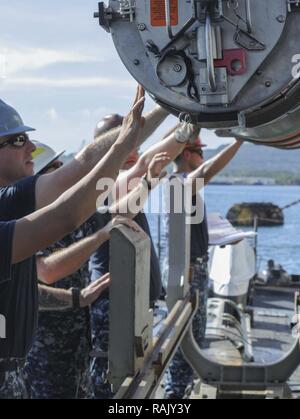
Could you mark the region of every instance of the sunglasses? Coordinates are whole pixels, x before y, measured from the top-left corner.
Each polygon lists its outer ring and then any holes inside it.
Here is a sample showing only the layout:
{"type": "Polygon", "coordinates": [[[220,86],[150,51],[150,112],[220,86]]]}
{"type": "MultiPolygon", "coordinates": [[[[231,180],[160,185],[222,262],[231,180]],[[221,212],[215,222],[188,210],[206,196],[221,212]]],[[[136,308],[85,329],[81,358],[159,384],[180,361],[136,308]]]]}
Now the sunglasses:
{"type": "Polygon", "coordinates": [[[192,152],[190,153],[195,153],[199,155],[200,157],[204,157],[204,153],[202,149],[201,148],[197,149],[193,148],[192,149],[188,149],[188,151],[192,152]]]}
{"type": "Polygon", "coordinates": [[[29,137],[28,135],[24,133],[25,134],[14,135],[16,136],[5,137],[1,137],[6,139],[6,141],[2,143],[0,143],[0,149],[10,145],[16,148],[23,148],[28,141],[29,141],[29,137]]]}
{"type": "Polygon", "coordinates": [[[56,160],[48,166],[44,168],[44,169],[40,171],[39,175],[47,174],[48,171],[54,171],[58,169],[63,166],[63,162],[59,160],[56,160]]]}

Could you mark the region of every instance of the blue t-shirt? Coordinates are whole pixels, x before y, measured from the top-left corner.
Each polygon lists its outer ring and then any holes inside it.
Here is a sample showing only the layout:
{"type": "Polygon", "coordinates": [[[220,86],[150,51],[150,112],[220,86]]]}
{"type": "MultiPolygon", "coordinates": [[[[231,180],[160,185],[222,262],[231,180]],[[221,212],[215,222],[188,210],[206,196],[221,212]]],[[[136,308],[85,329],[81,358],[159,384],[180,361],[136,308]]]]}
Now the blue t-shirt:
{"type": "MultiPolygon", "coordinates": [[[[197,209],[199,219],[199,214],[201,221],[197,222],[191,224],[191,245],[190,262],[193,263],[199,258],[204,258],[208,257],[209,241],[209,235],[208,228],[206,207],[199,193],[192,196],[192,206],[197,209]]],[[[169,273],[169,251],[170,229],[170,221],[169,214],[164,210],[162,236],[162,242],[164,245],[161,252],[163,263],[163,285],[167,288],[169,273]]],[[[170,176],[170,180],[175,177],[180,179],[182,181],[187,178],[187,173],[183,173],[170,176]]],[[[163,192],[168,193],[170,189],[166,188],[163,192]]],[[[196,212],[191,215],[195,216],[196,212]]]]}
{"type": "MultiPolygon", "coordinates": [[[[11,261],[12,253],[12,246],[14,230],[15,223],[12,221],[10,222],[0,222],[0,283],[10,280],[12,267],[11,261]]],[[[4,314],[1,311],[0,311],[0,314],[4,314]]]]}
{"type": "MultiPolygon", "coordinates": [[[[153,303],[160,297],[162,290],[161,273],[158,258],[155,249],[146,215],[141,211],[135,218],[134,220],[145,232],[149,237],[151,241],[151,250],[150,273],[150,302],[153,303]]],[[[109,272],[110,254],[110,247],[109,242],[105,242],[90,258],[90,269],[92,282],[109,272]]],[[[104,214],[97,213],[98,223],[98,229],[101,229],[111,221],[111,214],[107,212],[104,214]]],[[[101,298],[108,298],[108,292],[102,294],[101,298]]]]}
{"type": "MultiPolygon", "coordinates": [[[[6,322],[6,339],[0,339],[0,360],[24,359],[31,347],[37,324],[38,310],[38,294],[35,255],[22,262],[14,265],[10,268],[7,266],[1,269],[0,284],[0,313],[5,316],[6,322]]],[[[28,177],[8,187],[4,187],[0,188],[0,222],[7,222],[19,219],[30,214],[35,211],[35,190],[37,177],[28,177]]],[[[11,245],[7,242],[8,247],[5,251],[8,256],[11,254],[11,245]]],[[[1,249],[4,249],[2,242],[1,249]]],[[[5,365],[5,369],[10,368],[5,365]]]]}
{"type": "MultiPolygon", "coordinates": [[[[197,209],[198,214],[197,218],[198,218],[202,221],[191,223],[191,253],[190,258],[192,264],[199,258],[208,257],[209,241],[209,235],[208,228],[206,207],[199,193],[192,196],[192,206],[197,209]]],[[[164,226],[163,233],[163,238],[165,243],[169,244],[169,214],[164,214],[163,221],[164,226]]],[[[175,177],[183,181],[187,178],[187,173],[180,173],[182,174],[171,175],[170,180],[175,177]]],[[[192,213],[192,217],[195,217],[196,211],[192,213]]],[[[165,254],[167,254],[167,249],[165,249],[165,254]]],[[[169,191],[167,189],[165,192],[169,191]]]]}

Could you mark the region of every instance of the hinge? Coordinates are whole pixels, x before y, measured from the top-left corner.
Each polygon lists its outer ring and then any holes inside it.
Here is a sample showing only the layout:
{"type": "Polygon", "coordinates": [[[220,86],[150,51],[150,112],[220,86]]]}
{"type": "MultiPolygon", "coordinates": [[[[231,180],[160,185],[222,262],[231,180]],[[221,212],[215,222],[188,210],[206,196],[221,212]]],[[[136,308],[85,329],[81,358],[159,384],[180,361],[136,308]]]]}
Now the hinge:
{"type": "Polygon", "coordinates": [[[300,0],[287,0],[288,10],[290,12],[295,12],[300,11],[300,0]]]}

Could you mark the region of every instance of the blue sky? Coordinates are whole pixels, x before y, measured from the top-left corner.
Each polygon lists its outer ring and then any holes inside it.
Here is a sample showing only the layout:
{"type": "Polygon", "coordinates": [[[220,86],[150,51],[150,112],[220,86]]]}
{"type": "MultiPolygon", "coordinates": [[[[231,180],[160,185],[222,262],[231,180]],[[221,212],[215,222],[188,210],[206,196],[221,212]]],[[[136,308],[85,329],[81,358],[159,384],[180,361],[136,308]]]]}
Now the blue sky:
{"type": "MultiPolygon", "coordinates": [[[[31,138],[49,143],[56,149],[66,149],[70,152],[78,150],[83,141],[91,141],[94,127],[99,119],[109,113],[115,112],[125,114],[132,100],[136,84],[122,64],[115,50],[109,35],[98,26],[97,20],[92,17],[97,8],[97,0],[69,0],[65,1],[51,0],[11,0],[0,4],[1,23],[0,28],[0,98],[15,107],[20,113],[26,124],[34,126],[38,130],[31,138]]],[[[205,141],[212,147],[218,146],[222,141],[206,130],[203,135],[205,141]]],[[[166,124],[151,141],[160,136],[161,131],[174,122],[175,118],[169,118],[166,124]]],[[[150,109],[154,104],[148,97],[146,109],[150,109]]]]}

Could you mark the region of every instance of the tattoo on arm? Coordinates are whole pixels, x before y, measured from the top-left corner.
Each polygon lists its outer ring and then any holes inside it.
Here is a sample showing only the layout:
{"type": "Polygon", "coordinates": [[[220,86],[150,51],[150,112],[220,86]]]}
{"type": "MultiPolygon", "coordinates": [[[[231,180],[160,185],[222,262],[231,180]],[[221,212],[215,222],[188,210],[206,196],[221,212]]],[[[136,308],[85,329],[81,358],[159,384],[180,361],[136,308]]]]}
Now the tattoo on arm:
{"type": "Polygon", "coordinates": [[[64,311],[69,310],[73,308],[73,304],[71,291],[68,290],[58,289],[42,285],[38,285],[39,299],[39,309],[42,311],[64,311]]]}

